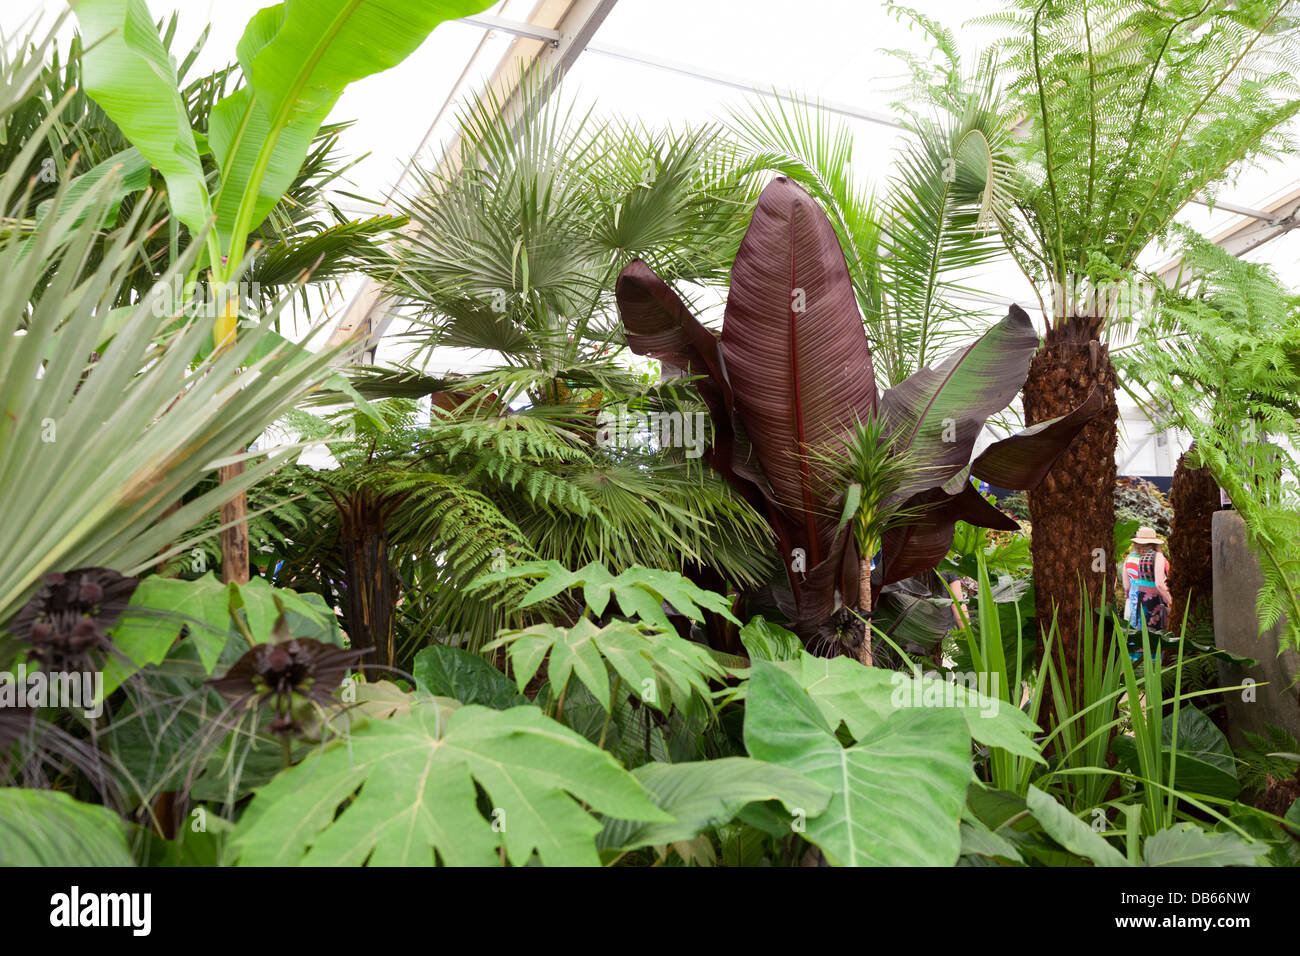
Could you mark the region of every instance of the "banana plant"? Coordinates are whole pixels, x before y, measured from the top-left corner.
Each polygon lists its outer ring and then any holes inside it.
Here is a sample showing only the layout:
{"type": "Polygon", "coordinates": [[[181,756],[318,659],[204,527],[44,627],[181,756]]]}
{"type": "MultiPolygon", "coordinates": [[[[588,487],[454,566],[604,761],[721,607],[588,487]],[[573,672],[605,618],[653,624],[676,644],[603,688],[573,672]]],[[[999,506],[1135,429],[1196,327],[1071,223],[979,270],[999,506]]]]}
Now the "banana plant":
{"type": "MultiPolygon", "coordinates": [[[[213,345],[220,350],[232,347],[237,334],[240,298],[230,288],[245,266],[248,237],[262,223],[294,181],[321,126],[346,87],[354,81],[397,65],[416,49],[436,26],[445,21],[482,11],[489,0],[290,0],[261,9],[249,21],[235,51],[245,83],[213,106],[207,131],[193,130],[178,86],[177,75],[144,0],[79,0],[74,6],[86,43],[83,73],[87,91],[166,181],[172,214],[205,244],[189,277],[191,282],[206,265],[218,307],[212,330],[213,345]],[[210,150],[220,173],[211,189],[200,157],[210,150]]],[[[248,581],[246,502],[241,492],[223,506],[223,572],[229,581],[248,581]]],[[[237,464],[222,472],[223,482],[239,476],[237,464]]]]}
{"type": "MultiPolygon", "coordinates": [[[[203,259],[217,287],[231,281],[245,258],[247,238],[264,220],[292,184],[323,122],[349,83],[400,64],[441,22],[478,13],[490,4],[485,0],[292,0],[263,8],[250,19],[235,51],[245,83],[214,106],[208,131],[193,130],[176,81],[176,72],[144,0],[81,0],[73,6],[85,39],[84,76],[87,91],[166,180],[172,213],[205,243],[203,259]],[[221,174],[213,189],[204,174],[201,155],[210,149],[221,174]]],[[[236,333],[237,303],[217,317],[213,335],[218,345],[236,333]]]]}
{"type": "Polygon", "coordinates": [[[932,568],[947,554],[957,520],[985,527],[1015,529],[1014,523],[975,490],[971,477],[1005,488],[1033,488],[1102,404],[1096,393],[1068,414],[999,440],[972,460],[975,443],[988,417],[1008,406],[1024,382],[1039,339],[1026,313],[1017,307],[968,346],[881,393],[876,384],[871,354],[843,252],[827,215],[803,189],[781,176],[765,187],[735,259],[721,334],[714,334],[691,313],[670,286],[637,259],[622,270],[615,293],[629,346],[692,375],[715,421],[715,441],[704,458],[766,516],[778,538],[794,600],[792,617],[797,634],[812,648],[870,656],[864,623],[879,588],[932,568]],[[909,464],[869,494],[831,463],[835,457],[863,459],[849,445],[864,434],[888,445],[889,454],[866,456],[884,465],[903,457],[909,464]],[[878,553],[861,553],[852,533],[864,508],[878,533],[878,553]],[[899,521],[880,523],[892,512],[899,521]]]}

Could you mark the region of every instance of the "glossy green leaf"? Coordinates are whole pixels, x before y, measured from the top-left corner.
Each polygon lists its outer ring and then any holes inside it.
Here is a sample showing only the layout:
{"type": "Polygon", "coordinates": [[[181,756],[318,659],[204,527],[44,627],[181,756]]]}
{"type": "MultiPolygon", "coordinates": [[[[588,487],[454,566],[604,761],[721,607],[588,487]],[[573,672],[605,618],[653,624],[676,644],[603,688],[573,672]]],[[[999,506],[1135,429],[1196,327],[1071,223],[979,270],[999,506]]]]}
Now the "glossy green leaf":
{"type": "Polygon", "coordinates": [[[675,818],[673,822],[651,823],[616,820],[608,820],[597,842],[602,849],[630,850],[645,846],[662,845],[689,839],[731,820],[748,803],[779,800],[793,817],[815,816],[827,808],[832,791],[795,770],[749,758],[731,757],[712,760],[672,764],[653,761],[632,771],[657,806],[675,818]]]}
{"type": "Polygon", "coordinates": [[[1122,867],[1130,865],[1124,856],[1095,831],[1049,795],[1030,784],[1027,799],[1027,804],[1034,817],[1050,837],[1070,852],[1090,860],[1098,866],[1111,867],[1122,867]]]}
{"type": "Polygon", "coordinates": [[[834,792],[826,811],[799,823],[807,828],[803,835],[819,847],[833,865],[953,865],[961,851],[960,819],[971,774],[968,733],[962,719],[953,709],[906,709],[893,712],[849,748],[843,746],[809,694],[779,665],[758,661],[751,676],[743,732],[751,756],[799,771],[834,792]]]}
{"type": "Polygon", "coordinates": [[[1208,831],[1193,823],[1183,822],[1158,832],[1147,838],[1143,846],[1143,866],[1211,867],[1216,866],[1256,866],[1269,851],[1268,843],[1261,842],[1248,842],[1235,833],[1208,831]]]}
{"type": "Polygon", "coordinates": [[[517,690],[509,678],[481,656],[453,647],[434,644],[419,651],[414,658],[413,675],[418,683],[431,694],[456,699],[465,704],[475,704],[501,710],[529,702],[517,690]]]}
{"type": "Polygon", "coordinates": [[[803,651],[803,647],[797,636],[792,632],[781,626],[768,621],[761,615],[756,615],[740,629],[739,638],[751,660],[784,661],[798,658],[803,651]]]}

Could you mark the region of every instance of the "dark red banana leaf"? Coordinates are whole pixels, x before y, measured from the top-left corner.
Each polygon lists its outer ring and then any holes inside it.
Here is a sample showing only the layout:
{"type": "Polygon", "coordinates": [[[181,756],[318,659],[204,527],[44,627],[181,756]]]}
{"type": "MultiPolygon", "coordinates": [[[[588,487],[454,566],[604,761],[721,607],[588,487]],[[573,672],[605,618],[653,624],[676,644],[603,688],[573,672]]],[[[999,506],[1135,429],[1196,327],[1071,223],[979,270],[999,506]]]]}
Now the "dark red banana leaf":
{"type": "Polygon", "coordinates": [[[881,411],[900,453],[911,453],[920,467],[917,475],[905,483],[899,494],[903,497],[940,486],[970,464],[975,442],[989,417],[1005,408],[1014,399],[1027,377],[1030,361],[1039,343],[1027,313],[1013,304],[1007,316],[962,350],[957,351],[934,368],[924,368],[896,386],[885,391],[881,399],[881,411]]]}
{"type": "Polygon", "coordinates": [[[1066,415],[1034,425],[991,445],[976,458],[971,467],[971,475],[995,486],[1008,489],[1028,489],[1036,487],[1082,428],[1105,407],[1105,399],[1100,390],[1094,389],[1086,400],[1066,415]]]}
{"type": "Polygon", "coordinates": [[[709,410],[714,426],[714,442],[704,455],[706,462],[740,492],[757,511],[766,514],[778,535],[783,554],[788,554],[795,545],[788,540],[794,526],[783,514],[773,513],[764,475],[752,458],[749,442],[734,417],[733,396],[723,363],[718,336],[699,321],[670,286],[642,261],[636,258],[622,270],[615,286],[616,301],[629,345],[636,354],[647,355],[684,371],[690,377],[709,410]]]}
{"type": "Polygon", "coordinates": [[[838,569],[844,551],[836,536],[839,512],[834,505],[843,491],[819,477],[813,452],[842,443],[845,431],[855,418],[865,420],[876,412],[877,396],[872,360],[844,255],[828,217],[812,198],[796,184],[782,176],[764,188],[734,262],[721,339],[725,371],[734,396],[735,413],[744,426],[777,507],[797,525],[793,546],[804,548],[810,570],[830,558],[838,569]]]}
{"type": "Polygon", "coordinates": [[[970,483],[966,482],[958,494],[950,495],[940,488],[919,493],[905,503],[904,508],[922,512],[906,525],[886,531],[882,542],[880,578],[873,582],[875,589],[933,569],[947,554],[953,542],[955,522],[959,520],[978,526],[1004,530],[1017,530],[1017,522],[986,501],[970,483]]]}
{"type": "Polygon", "coordinates": [[[1068,415],[997,442],[973,462],[969,458],[987,417],[1007,406],[1022,386],[1038,339],[1026,314],[1018,308],[969,346],[878,397],[869,348],[842,251],[827,216],[800,187],[781,177],[764,189],[733,266],[731,288],[720,340],[694,317],[667,284],[637,260],[622,273],[615,292],[631,348],[680,368],[693,377],[715,420],[716,445],[707,453],[709,462],[766,515],[776,531],[797,605],[796,628],[805,639],[825,629],[839,602],[857,604],[858,559],[848,525],[838,523],[844,491],[818,473],[817,453],[841,444],[852,421],[884,414],[901,449],[917,459],[920,471],[899,496],[902,508],[920,512],[911,524],[886,533],[876,587],[934,568],[951,547],[955,521],[1011,530],[1017,526],[977,493],[968,480],[971,473],[1006,487],[1030,487],[1038,482],[1101,405],[1096,395],[1068,415]],[[804,571],[790,566],[795,549],[803,550],[804,571]]]}
{"type": "Polygon", "coordinates": [[[1016,523],[984,500],[971,486],[969,474],[1006,489],[1027,489],[1036,487],[1090,419],[1102,410],[1105,398],[1095,389],[1084,402],[1066,415],[1031,427],[989,446],[967,469],[962,469],[944,488],[930,489],[914,496],[901,507],[922,511],[918,522],[887,533],[882,551],[882,584],[898,581],[934,567],[952,545],[954,521],[960,520],[991,529],[1016,530],[1016,523]]]}

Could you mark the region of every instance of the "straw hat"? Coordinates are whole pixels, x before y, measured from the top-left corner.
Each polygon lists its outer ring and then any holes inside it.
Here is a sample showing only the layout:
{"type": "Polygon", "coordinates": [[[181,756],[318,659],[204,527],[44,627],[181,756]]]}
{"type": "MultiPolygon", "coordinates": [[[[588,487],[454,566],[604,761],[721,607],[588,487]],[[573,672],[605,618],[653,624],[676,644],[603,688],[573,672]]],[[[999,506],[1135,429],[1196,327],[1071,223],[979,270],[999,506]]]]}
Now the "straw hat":
{"type": "Polygon", "coordinates": [[[1164,544],[1164,539],[1157,535],[1153,528],[1144,526],[1139,528],[1137,534],[1131,539],[1134,544],[1164,544]]]}

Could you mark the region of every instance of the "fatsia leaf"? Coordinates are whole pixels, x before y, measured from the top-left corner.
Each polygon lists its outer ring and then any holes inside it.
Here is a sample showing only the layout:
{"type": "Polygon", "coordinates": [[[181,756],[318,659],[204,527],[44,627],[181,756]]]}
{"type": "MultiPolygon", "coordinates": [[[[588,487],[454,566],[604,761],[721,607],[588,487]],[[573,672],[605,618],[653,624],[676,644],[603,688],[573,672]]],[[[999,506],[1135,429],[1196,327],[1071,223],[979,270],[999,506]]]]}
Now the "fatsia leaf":
{"type": "Polygon", "coordinates": [[[935,600],[928,591],[917,593],[896,586],[883,589],[873,603],[872,625],[901,646],[911,643],[927,649],[934,647],[954,628],[955,622],[951,606],[935,600]]]}
{"type": "Polygon", "coordinates": [[[205,177],[187,111],[178,89],[177,76],[145,0],[83,0],[74,7],[85,43],[82,71],[87,92],[154,167],[161,172],[167,184],[170,204],[178,219],[196,235],[206,230],[211,212],[205,177]]]}
{"type": "Polygon", "coordinates": [[[406,715],[368,722],[259,789],[232,836],[231,854],[241,865],[434,865],[436,854],[447,865],[495,865],[500,846],[511,863],[523,866],[535,853],[544,865],[595,865],[599,862],[594,842],[602,824],[578,802],[608,817],[663,822],[672,819],[651,802],[639,784],[609,755],[531,706],[498,711],[467,704],[449,713],[437,701],[417,702],[406,715]],[[490,816],[480,812],[476,784],[486,794],[490,816]]]}
{"type": "Polygon", "coordinates": [[[827,810],[806,820],[805,837],[820,848],[833,865],[954,865],[961,851],[960,819],[970,776],[969,737],[961,717],[951,709],[902,709],[891,714],[849,748],[842,746],[815,703],[794,678],[775,664],[756,662],[749,686],[743,737],[751,756],[795,769],[833,791],[827,810]]]}
{"type": "Polygon", "coordinates": [[[63,792],[12,787],[0,788],[0,867],[67,866],[86,867],[127,867],[135,865],[128,847],[123,821],[116,813],[104,807],[79,802],[63,792]]]}
{"type": "Polygon", "coordinates": [[[832,795],[829,789],[794,770],[750,758],[730,757],[713,760],[681,763],[651,762],[631,772],[656,805],[674,818],[673,822],[653,823],[608,819],[596,843],[601,849],[627,851],[646,846],[667,844],[690,839],[707,830],[728,823],[749,803],[779,800],[793,817],[816,816],[828,806],[832,795]]]}
{"type": "Polygon", "coordinates": [[[711,701],[709,680],[725,678],[726,672],[703,645],[684,640],[672,632],[653,632],[640,623],[616,621],[600,628],[586,616],[569,629],[545,623],[505,634],[484,648],[506,647],[517,684],[522,692],[549,654],[547,674],[553,688],[564,688],[572,675],[587,688],[608,712],[611,706],[611,691],[606,661],[622,679],[625,691],[637,693],[645,704],[667,714],[675,700],[682,703],[694,693],[707,703],[711,701]]]}

